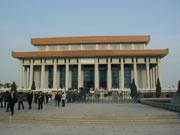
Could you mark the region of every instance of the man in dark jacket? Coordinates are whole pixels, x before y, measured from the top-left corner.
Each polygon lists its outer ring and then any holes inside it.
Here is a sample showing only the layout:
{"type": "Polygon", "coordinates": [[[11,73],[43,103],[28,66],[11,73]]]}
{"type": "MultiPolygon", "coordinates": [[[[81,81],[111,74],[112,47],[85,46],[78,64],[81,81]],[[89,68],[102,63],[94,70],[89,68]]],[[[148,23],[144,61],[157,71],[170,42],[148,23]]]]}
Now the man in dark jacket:
{"type": "Polygon", "coordinates": [[[7,113],[9,111],[9,107],[11,111],[11,115],[15,114],[14,113],[14,106],[17,101],[17,97],[13,90],[12,89],[8,95],[7,100],[8,100],[7,113]]]}
{"type": "Polygon", "coordinates": [[[19,92],[17,96],[18,104],[18,110],[22,109],[21,108],[21,105],[23,110],[24,110],[24,102],[23,104],[24,100],[24,94],[21,90],[21,92],[19,92]]]}
{"type": "Polygon", "coordinates": [[[27,95],[27,99],[29,107],[30,110],[31,108],[31,106],[33,98],[33,94],[31,90],[30,90],[28,94],[27,95]]]}
{"type": "Polygon", "coordinates": [[[8,107],[7,103],[8,105],[8,99],[9,91],[6,91],[4,94],[4,107],[5,109],[7,105],[8,107]]]}
{"type": "Polygon", "coordinates": [[[44,96],[41,90],[38,95],[38,109],[40,109],[38,110],[43,109],[44,96]]]}
{"type": "Polygon", "coordinates": [[[3,108],[3,94],[0,90],[0,107],[3,108]]]}
{"type": "Polygon", "coordinates": [[[57,106],[60,106],[61,99],[61,95],[58,91],[57,94],[55,96],[55,101],[57,106]]]}

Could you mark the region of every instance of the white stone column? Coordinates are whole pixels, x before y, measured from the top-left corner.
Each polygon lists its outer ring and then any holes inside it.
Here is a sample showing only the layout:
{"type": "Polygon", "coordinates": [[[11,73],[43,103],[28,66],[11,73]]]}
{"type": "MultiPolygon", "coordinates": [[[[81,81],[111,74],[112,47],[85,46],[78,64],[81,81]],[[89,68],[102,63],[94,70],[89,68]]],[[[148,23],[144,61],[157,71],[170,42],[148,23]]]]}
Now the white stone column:
{"type": "Polygon", "coordinates": [[[108,91],[110,91],[112,87],[112,79],[111,75],[112,77],[111,72],[111,58],[108,58],[108,65],[107,78],[107,85],[108,91]]]}
{"type": "Polygon", "coordinates": [[[153,84],[152,82],[153,88],[154,89],[156,85],[156,77],[155,72],[155,68],[154,66],[152,70],[153,74],[152,72],[152,76],[153,84]]]}
{"type": "Polygon", "coordinates": [[[153,86],[152,83],[153,82],[152,77],[153,76],[152,73],[152,69],[150,69],[150,88],[151,90],[153,86]]]}
{"type": "Polygon", "coordinates": [[[57,89],[56,83],[57,83],[56,79],[57,69],[57,59],[54,59],[53,72],[53,89],[57,89]]]}
{"type": "Polygon", "coordinates": [[[157,58],[157,79],[158,77],[160,81],[161,79],[160,66],[160,58],[157,58]]]}
{"type": "Polygon", "coordinates": [[[27,70],[27,84],[26,88],[28,89],[30,86],[29,85],[30,73],[30,67],[28,65],[27,70]]]}
{"type": "Polygon", "coordinates": [[[78,90],[81,86],[82,88],[82,84],[81,73],[81,63],[79,59],[78,61],[78,90]]]}
{"type": "Polygon", "coordinates": [[[157,79],[159,78],[160,80],[160,58],[158,58],[157,65],[155,67],[155,89],[156,87],[157,79]]]}
{"type": "Polygon", "coordinates": [[[158,66],[156,64],[155,69],[155,87],[156,89],[156,85],[158,77],[158,66]]]}
{"type": "Polygon", "coordinates": [[[121,60],[121,90],[124,90],[124,62],[122,57],[121,60]]]}
{"type": "Polygon", "coordinates": [[[119,62],[119,74],[118,72],[119,78],[119,91],[121,88],[121,66],[120,68],[121,64],[119,62]]]}
{"type": "Polygon", "coordinates": [[[33,79],[33,60],[31,60],[30,65],[30,79],[29,84],[29,88],[30,90],[32,85],[33,79]]]}
{"type": "Polygon", "coordinates": [[[26,90],[27,88],[27,67],[24,67],[24,81],[23,85],[26,90]]]}
{"type": "Polygon", "coordinates": [[[98,63],[98,58],[96,58],[95,61],[95,76],[94,74],[95,78],[95,91],[97,89],[98,91],[99,87],[99,76],[98,63]]]}
{"type": "Polygon", "coordinates": [[[147,84],[146,82],[147,85],[146,87],[149,91],[150,87],[150,78],[149,65],[149,58],[146,58],[146,78],[147,84]]]}
{"type": "Polygon", "coordinates": [[[25,71],[25,66],[23,66],[22,77],[22,89],[26,88],[25,87],[26,80],[25,71]]]}
{"type": "Polygon", "coordinates": [[[69,81],[68,83],[69,79],[69,59],[66,59],[66,69],[65,74],[66,72],[65,81],[65,88],[67,91],[69,86],[68,85],[69,81]]]}
{"type": "Polygon", "coordinates": [[[41,68],[41,89],[44,89],[44,81],[45,67],[45,63],[44,59],[42,59],[41,68]]]}
{"type": "Polygon", "coordinates": [[[21,59],[20,61],[19,74],[19,89],[22,89],[22,85],[23,75],[23,61],[21,59]]]}
{"type": "Polygon", "coordinates": [[[134,76],[135,83],[138,89],[137,76],[137,65],[136,58],[133,58],[133,64],[134,76]]]}

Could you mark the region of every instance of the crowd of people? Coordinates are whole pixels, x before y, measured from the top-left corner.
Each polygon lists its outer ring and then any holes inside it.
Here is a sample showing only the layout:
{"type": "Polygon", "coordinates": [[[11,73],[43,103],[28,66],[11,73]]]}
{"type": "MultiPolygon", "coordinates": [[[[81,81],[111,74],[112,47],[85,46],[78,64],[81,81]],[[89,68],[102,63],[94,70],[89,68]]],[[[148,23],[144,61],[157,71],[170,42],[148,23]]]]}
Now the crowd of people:
{"type": "MultiPolygon", "coordinates": [[[[1,92],[0,90],[0,108],[6,108],[6,112],[9,112],[10,109],[11,115],[15,114],[14,113],[14,107],[17,102],[18,108],[18,110],[25,109],[24,101],[28,103],[28,108],[29,110],[32,108],[32,104],[33,100],[37,105],[37,108],[40,110],[44,109],[43,108],[43,104],[48,104],[51,100],[52,102],[52,94],[47,93],[49,92],[43,93],[42,91],[36,92],[31,91],[31,89],[28,93],[21,91],[20,91],[16,93],[12,90],[11,91],[1,92]]],[[[59,108],[60,104],[62,104],[62,107],[66,107],[65,106],[66,95],[65,92],[57,92],[55,95],[54,100],[56,104],[59,108]]]]}

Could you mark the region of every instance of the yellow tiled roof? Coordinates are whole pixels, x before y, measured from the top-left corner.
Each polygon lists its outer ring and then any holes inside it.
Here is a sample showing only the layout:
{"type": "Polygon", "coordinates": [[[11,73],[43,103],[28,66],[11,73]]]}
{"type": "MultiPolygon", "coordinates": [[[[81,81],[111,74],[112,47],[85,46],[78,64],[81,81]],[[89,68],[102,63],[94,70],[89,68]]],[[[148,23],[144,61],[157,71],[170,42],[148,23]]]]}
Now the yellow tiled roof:
{"type": "Polygon", "coordinates": [[[169,53],[169,49],[164,49],[162,50],[88,50],[70,51],[50,51],[32,52],[12,52],[12,56],[16,58],[36,58],[53,57],[87,57],[92,57],[105,56],[103,57],[112,56],[158,56],[163,57],[169,53]]]}
{"type": "Polygon", "coordinates": [[[44,38],[31,38],[31,42],[33,45],[37,45],[52,44],[69,44],[86,43],[111,43],[128,42],[141,42],[148,43],[150,39],[150,36],[83,36],[79,37],[60,37],[44,38]]]}

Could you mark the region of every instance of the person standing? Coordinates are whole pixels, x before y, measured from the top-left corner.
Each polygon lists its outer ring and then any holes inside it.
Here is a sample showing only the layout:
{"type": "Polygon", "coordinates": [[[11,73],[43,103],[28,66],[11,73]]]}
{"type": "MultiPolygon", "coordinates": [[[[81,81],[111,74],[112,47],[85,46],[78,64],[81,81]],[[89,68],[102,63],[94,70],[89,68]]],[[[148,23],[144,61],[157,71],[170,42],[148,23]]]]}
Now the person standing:
{"type": "Polygon", "coordinates": [[[44,96],[41,90],[38,95],[38,109],[40,109],[38,110],[43,109],[44,96]]]}
{"type": "Polygon", "coordinates": [[[48,91],[45,95],[46,103],[48,104],[49,99],[49,95],[48,91]]]}
{"type": "Polygon", "coordinates": [[[2,109],[3,107],[3,94],[0,90],[0,105],[2,109]]]}
{"type": "Polygon", "coordinates": [[[7,98],[8,102],[7,109],[7,113],[9,110],[10,107],[12,117],[14,113],[14,106],[17,101],[17,97],[13,90],[11,90],[10,93],[9,93],[7,98]]]}
{"type": "Polygon", "coordinates": [[[18,110],[22,109],[21,108],[21,105],[23,110],[24,110],[24,103],[23,105],[24,99],[24,93],[23,92],[19,92],[17,97],[18,103],[18,110]]]}
{"type": "Polygon", "coordinates": [[[65,106],[66,95],[64,91],[62,94],[62,107],[66,107],[65,106]]]}
{"type": "Polygon", "coordinates": [[[7,105],[8,108],[8,101],[9,91],[6,91],[4,94],[4,107],[5,109],[7,105]]]}
{"type": "Polygon", "coordinates": [[[33,94],[31,90],[30,90],[28,94],[27,95],[27,99],[29,107],[28,109],[31,109],[31,106],[33,98],[33,94]]]}
{"type": "Polygon", "coordinates": [[[38,99],[38,93],[35,93],[34,97],[34,101],[37,105],[38,99]]]}
{"type": "Polygon", "coordinates": [[[57,106],[60,106],[61,99],[61,95],[58,91],[57,94],[55,96],[55,101],[57,106]]]}

